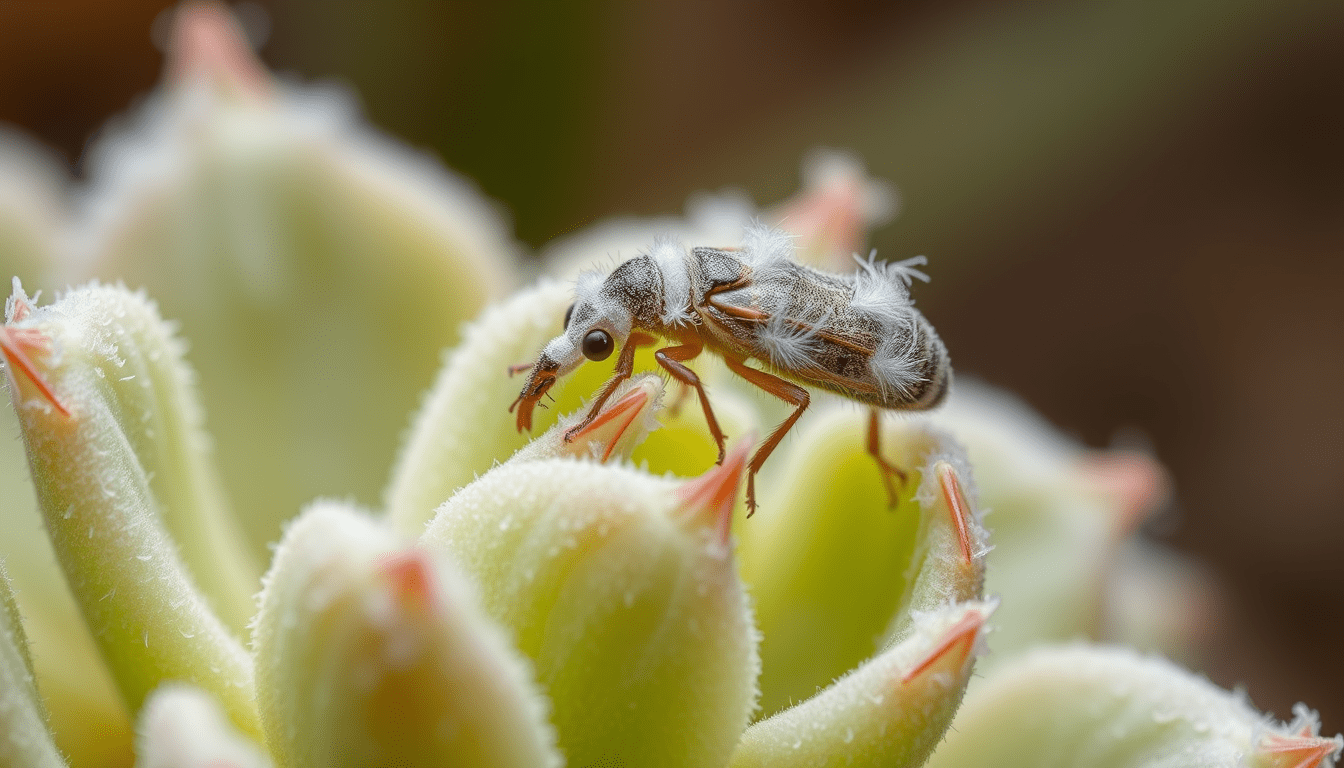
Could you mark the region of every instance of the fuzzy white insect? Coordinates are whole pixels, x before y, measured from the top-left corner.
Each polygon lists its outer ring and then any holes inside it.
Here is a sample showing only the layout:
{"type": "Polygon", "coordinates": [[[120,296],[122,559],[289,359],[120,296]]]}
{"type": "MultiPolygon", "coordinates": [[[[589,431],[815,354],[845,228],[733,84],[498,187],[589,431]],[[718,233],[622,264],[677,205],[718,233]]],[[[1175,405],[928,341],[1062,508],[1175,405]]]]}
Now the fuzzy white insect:
{"type": "Polygon", "coordinates": [[[880,456],[879,409],[924,410],[942,402],[952,374],[946,349],[931,325],[914,307],[908,291],[914,279],[929,280],[921,270],[923,257],[885,264],[856,256],[858,272],[846,275],[829,273],[796,263],[790,235],[758,225],[748,229],[739,249],[685,247],[675,241],[659,239],[648,252],[626,261],[607,274],[591,270],[578,277],[576,300],[565,317],[565,331],[543,348],[515,404],[518,430],[530,429],[532,408],[556,381],[586,360],[605,361],[619,343],[622,348],[613,376],[596,397],[585,420],[570,430],[567,439],[593,419],[617,385],[632,374],[635,349],[662,337],[676,343],[655,352],[656,361],[673,377],[696,390],[722,463],[725,442],[699,378],[685,364],[707,348],[723,357],[730,370],[796,408],[763,442],[748,464],[748,511],[755,512],[754,475],[810,403],[808,391],[798,384],[820,387],[871,406],[867,447],[878,463],[892,506],[897,502],[893,476],[905,481],[905,473],[880,456]],[[746,366],[747,359],[757,359],[766,370],[746,366]]]}

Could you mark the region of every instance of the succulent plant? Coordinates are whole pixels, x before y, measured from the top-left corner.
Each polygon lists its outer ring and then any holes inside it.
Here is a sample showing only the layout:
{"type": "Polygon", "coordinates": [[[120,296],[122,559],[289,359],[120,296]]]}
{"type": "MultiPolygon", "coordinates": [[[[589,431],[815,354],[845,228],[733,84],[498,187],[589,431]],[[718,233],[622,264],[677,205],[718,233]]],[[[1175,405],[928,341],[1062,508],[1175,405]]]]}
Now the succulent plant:
{"type": "MultiPolygon", "coordinates": [[[[6,510],[0,540],[10,571],[0,579],[0,762],[17,765],[266,766],[637,766],[1198,765],[1307,766],[1332,764],[1344,739],[1326,739],[1305,707],[1285,726],[1172,664],[1112,647],[1032,645],[1079,636],[1147,639],[1159,650],[1190,652],[1190,627],[1119,601],[1134,524],[1162,494],[1161,468],[1145,457],[1084,450],[1055,437],[1004,396],[964,382],[944,414],[884,424],[887,457],[911,471],[897,508],[890,510],[855,407],[823,395],[758,480],[761,513],[746,522],[739,487],[752,438],[779,416],[778,405],[754,398],[711,360],[700,366],[732,446],[721,466],[704,423],[658,375],[634,376],[573,441],[561,439],[604,374],[593,366],[568,378],[531,436],[518,434],[506,412],[517,388],[504,374],[559,331],[571,288],[548,277],[504,297],[516,281],[513,247],[490,206],[440,168],[365,129],[327,93],[276,84],[255,61],[221,6],[189,4],[178,11],[168,79],[129,129],[106,140],[84,209],[69,211],[39,163],[0,176],[35,180],[0,188],[0,247],[38,282],[79,281],[45,306],[15,279],[0,343],[41,525],[20,502],[6,510]],[[441,348],[455,341],[399,448],[393,446],[441,348]],[[987,678],[970,680],[995,626],[1005,641],[987,678]],[[279,519],[290,517],[263,577],[260,563],[279,519]],[[982,519],[990,507],[1003,534],[993,546],[982,519]]],[[[742,197],[703,198],[686,218],[602,226],[550,248],[545,270],[563,275],[581,260],[669,232],[691,239],[727,237],[757,216],[791,227],[803,258],[826,264],[861,248],[867,228],[891,213],[892,194],[844,155],[821,153],[797,198],[763,212],[742,197]]],[[[1160,577],[1157,606],[1204,606],[1195,578],[1160,577]]],[[[12,501],[25,497],[21,480],[2,474],[12,501]]],[[[0,163],[29,152],[9,137],[0,163]]]]}

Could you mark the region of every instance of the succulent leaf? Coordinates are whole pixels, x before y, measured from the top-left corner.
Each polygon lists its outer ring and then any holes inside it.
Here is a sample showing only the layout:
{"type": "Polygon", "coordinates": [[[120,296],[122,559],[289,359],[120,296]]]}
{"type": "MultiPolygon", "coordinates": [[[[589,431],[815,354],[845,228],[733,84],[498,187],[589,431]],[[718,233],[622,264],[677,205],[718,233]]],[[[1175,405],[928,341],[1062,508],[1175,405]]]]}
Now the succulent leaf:
{"type": "Polygon", "coordinates": [[[903,768],[923,765],[952,720],[973,669],[975,653],[986,620],[995,604],[970,601],[916,616],[905,639],[855,669],[812,698],[749,727],[733,756],[731,768],[903,768]]]}
{"type": "Polygon", "coordinates": [[[136,750],[136,768],[271,768],[272,763],[258,744],[240,733],[231,725],[219,704],[205,692],[192,686],[175,683],[167,683],[150,694],[139,716],[136,750]]]}
{"type": "Polygon", "coordinates": [[[47,714],[35,684],[32,662],[18,609],[8,576],[0,564],[0,765],[34,768],[65,768],[66,764],[54,743],[52,735],[47,726],[47,714]]]}
{"type": "MultiPolygon", "coordinates": [[[[239,726],[256,733],[250,658],[201,593],[165,524],[164,501],[188,500],[174,511],[184,521],[212,510],[189,506],[200,496],[192,458],[181,455],[203,449],[192,429],[194,414],[176,342],[146,299],[121,288],[94,286],[73,290],[53,305],[32,309],[20,288],[11,299],[4,339],[12,400],[19,419],[40,508],[68,584],[125,700],[134,711],[163,679],[190,681],[220,697],[239,726]],[[28,365],[18,365],[13,350],[27,347],[28,365]]],[[[227,547],[199,553],[213,563],[197,562],[203,576],[230,574],[227,547]]],[[[214,531],[208,519],[197,517],[206,532],[214,531]]]]}
{"type": "MultiPolygon", "coordinates": [[[[755,628],[722,525],[735,497],[726,478],[708,495],[679,496],[677,483],[623,467],[561,458],[501,465],[450,499],[440,510],[421,540],[426,547],[451,553],[480,586],[485,610],[513,631],[519,649],[536,664],[538,680],[551,698],[559,743],[570,765],[583,766],[606,760],[649,766],[723,766],[753,710],[758,667],[755,628]]],[[[742,461],[712,471],[742,473],[742,461]]]]}
{"type": "Polygon", "coordinates": [[[459,325],[511,283],[515,249],[496,210],[468,183],[426,157],[374,131],[359,117],[350,96],[333,87],[303,87],[270,78],[221,4],[189,4],[178,10],[169,47],[170,75],[136,112],[94,143],[88,152],[88,215],[76,234],[77,254],[64,262],[66,280],[77,282],[97,277],[146,288],[190,338],[203,401],[211,413],[230,414],[212,423],[221,470],[240,507],[252,546],[259,555],[287,518],[318,493],[351,493],[366,504],[378,500],[404,419],[434,371],[442,348],[455,340],[459,325]]]}
{"type": "Polygon", "coordinates": [[[278,765],[329,768],[394,765],[451,767],[544,768],[561,764],[546,717],[546,700],[533,686],[529,667],[510,646],[503,632],[478,609],[472,588],[449,561],[424,550],[405,547],[386,525],[338,503],[318,502],[289,526],[267,579],[255,636],[260,706],[269,744],[278,765]]]}
{"type": "MultiPolygon", "coordinates": [[[[445,361],[415,420],[395,467],[386,502],[388,517],[397,529],[408,535],[419,535],[436,510],[450,495],[529,442],[532,436],[518,432],[508,411],[520,385],[518,378],[506,378],[508,366],[526,363],[550,338],[560,332],[565,308],[572,299],[572,287],[561,282],[544,280],[485,310],[481,316],[464,328],[462,342],[445,356],[445,361]]],[[[537,429],[548,426],[544,410],[537,429]]]]}
{"type": "Polygon", "coordinates": [[[762,708],[767,715],[809,696],[908,632],[913,612],[980,597],[984,568],[984,537],[963,485],[970,480],[959,450],[948,438],[916,422],[888,423],[883,430],[883,455],[910,474],[896,509],[889,508],[877,464],[865,450],[866,415],[846,405],[830,402],[819,407],[800,428],[798,437],[760,488],[763,511],[742,528],[743,578],[750,586],[763,636],[762,708]],[[962,471],[958,474],[942,457],[951,458],[962,471]]]}
{"type": "Polygon", "coordinates": [[[947,739],[928,763],[929,768],[951,768],[969,765],[1045,768],[1086,765],[1098,768],[1208,768],[1245,765],[1257,768],[1328,768],[1344,746],[1344,737],[1320,738],[1315,714],[1300,705],[1293,723],[1275,724],[1254,710],[1245,697],[1224,690],[1164,660],[1113,647],[1074,645],[1039,648],[1004,664],[971,689],[947,739]]]}

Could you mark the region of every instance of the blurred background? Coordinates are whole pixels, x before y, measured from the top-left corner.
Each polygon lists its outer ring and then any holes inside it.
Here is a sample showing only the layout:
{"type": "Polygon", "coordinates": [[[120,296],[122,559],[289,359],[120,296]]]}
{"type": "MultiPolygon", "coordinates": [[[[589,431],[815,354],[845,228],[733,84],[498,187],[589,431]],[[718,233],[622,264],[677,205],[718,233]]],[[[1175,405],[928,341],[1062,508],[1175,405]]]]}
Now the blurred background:
{"type": "MultiPolygon", "coordinates": [[[[1244,684],[1257,705],[1285,718],[1298,699],[1321,709],[1327,734],[1344,727],[1344,555],[1344,66],[1344,3],[1284,0],[830,2],[455,3],[436,0],[260,0],[235,6],[269,67],[307,81],[336,80],[354,88],[377,127],[435,153],[511,211],[518,238],[533,247],[610,215],[678,212],[691,191],[736,186],[767,205],[797,189],[800,159],[815,146],[850,148],[901,191],[901,211],[871,243],[888,259],[927,254],[934,282],[916,289],[917,301],[946,340],[957,370],[1014,390],[1058,426],[1090,445],[1147,446],[1172,470],[1176,501],[1150,532],[1214,569],[1230,598],[1201,669],[1223,687],[1244,684]]],[[[0,120],[39,139],[81,172],[81,153],[107,119],[136,103],[159,77],[166,0],[0,0],[0,120]]]]}

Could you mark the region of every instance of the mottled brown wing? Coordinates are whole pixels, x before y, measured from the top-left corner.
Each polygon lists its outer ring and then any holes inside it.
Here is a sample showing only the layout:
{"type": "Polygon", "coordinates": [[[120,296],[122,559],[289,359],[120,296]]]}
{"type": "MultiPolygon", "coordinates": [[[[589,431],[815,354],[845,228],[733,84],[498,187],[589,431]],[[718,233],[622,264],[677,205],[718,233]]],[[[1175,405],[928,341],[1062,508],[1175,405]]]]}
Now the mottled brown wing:
{"type": "Polygon", "coordinates": [[[697,308],[703,320],[707,345],[739,358],[753,358],[772,372],[801,384],[814,386],[866,403],[882,406],[885,401],[868,362],[879,344],[879,327],[869,318],[854,311],[848,302],[854,288],[841,279],[800,265],[790,265],[794,268],[773,273],[771,280],[763,282],[748,277],[717,286],[706,292],[702,305],[697,308]]]}

